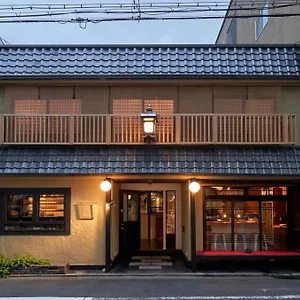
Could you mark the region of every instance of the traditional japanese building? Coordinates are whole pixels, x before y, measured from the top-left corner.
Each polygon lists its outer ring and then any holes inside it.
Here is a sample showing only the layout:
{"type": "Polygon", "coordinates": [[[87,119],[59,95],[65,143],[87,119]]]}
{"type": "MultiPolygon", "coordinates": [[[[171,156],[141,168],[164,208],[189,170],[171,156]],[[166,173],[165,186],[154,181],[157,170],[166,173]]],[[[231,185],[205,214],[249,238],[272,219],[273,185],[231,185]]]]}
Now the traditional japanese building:
{"type": "Polygon", "coordinates": [[[33,256],[48,259],[53,263],[68,263],[72,265],[106,266],[107,271],[119,255],[158,251],[167,253],[180,252],[194,270],[201,260],[232,258],[246,259],[265,258],[293,259],[298,257],[300,234],[299,204],[300,156],[300,117],[300,46],[255,46],[227,47],[207,45],[88,45],[54,46],[0,46],[0,253],[33,256]]]}

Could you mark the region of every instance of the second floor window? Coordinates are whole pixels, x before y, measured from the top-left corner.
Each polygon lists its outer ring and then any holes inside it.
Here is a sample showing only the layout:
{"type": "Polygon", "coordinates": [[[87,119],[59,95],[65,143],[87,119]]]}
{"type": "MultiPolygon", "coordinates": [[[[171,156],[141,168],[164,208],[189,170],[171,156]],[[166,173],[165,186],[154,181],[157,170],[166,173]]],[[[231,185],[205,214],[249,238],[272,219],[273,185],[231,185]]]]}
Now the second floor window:
{"type": "Polygon", "coordinates": [[[82,106],[81,99],[52,99],[48,100],[14,100],[14,113],[19,114],[81,114],[82,110],[82,106]]]}
{"type": "Polygon", "coordinates": [[[269,17],[268,5],[268,1],[267,1],[264,6],[259,12],[259,16],[260,15],[255,21],[255,39],[257,40],[262,32],[268,21],[269,17]]]}
{"type": "Polygon", "coordinates": [[[153,111],[160,114],[173,114],[174,112],[174,100],[164,100],[166,99],[160,100],[152,100],[132,99],[113,99],[113,114],[119,115],[120,114],[126,114],[130,115],[135,114],[139,114],[146,110],[149,104],[150,105],[151,105],[153,111]]]}

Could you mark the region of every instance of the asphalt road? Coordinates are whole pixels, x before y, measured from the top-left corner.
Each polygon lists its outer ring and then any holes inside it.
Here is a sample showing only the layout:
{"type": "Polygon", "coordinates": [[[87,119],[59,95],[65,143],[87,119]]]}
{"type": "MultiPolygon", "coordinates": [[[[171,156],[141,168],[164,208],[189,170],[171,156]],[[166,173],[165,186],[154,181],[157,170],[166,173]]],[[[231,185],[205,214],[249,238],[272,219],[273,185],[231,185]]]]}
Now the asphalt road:
{"type": "Polygon", "coordinates": [[[105,298],[118,298],[116,300],[128,300],[152,298],[151,300],[210,300],[214,299],[225,300],[254,299],[258,300],[262,299],[266,300],[271,299],[300,299],[300,280],[282,279],[276,279],[268,277],[226,277],[190,277],[176,277],[172,278],[158,277],[143,277],[141,278],[124,276],[123,278],[102,277],[70,278],[22,278],[0,279],[0,299],[10,297],[82,297],[78,299],[105,298]]]}

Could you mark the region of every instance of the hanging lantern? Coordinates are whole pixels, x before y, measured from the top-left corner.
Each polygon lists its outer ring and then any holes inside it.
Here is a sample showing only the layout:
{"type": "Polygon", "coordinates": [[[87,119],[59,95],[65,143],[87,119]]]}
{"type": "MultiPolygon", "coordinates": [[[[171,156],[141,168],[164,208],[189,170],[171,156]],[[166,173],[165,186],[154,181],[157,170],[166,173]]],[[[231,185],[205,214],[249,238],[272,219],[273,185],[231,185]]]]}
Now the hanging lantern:
{"type": "Polygon", "coordinates": [[[143,134],[144,142],[149,143],[154,143],[155,141],[156,128],[157,120],[157,115],[156,113],[152,111],[152,109],[150,105],[149,104],[145,112],[140,114],[143,124],[143,134]]]}

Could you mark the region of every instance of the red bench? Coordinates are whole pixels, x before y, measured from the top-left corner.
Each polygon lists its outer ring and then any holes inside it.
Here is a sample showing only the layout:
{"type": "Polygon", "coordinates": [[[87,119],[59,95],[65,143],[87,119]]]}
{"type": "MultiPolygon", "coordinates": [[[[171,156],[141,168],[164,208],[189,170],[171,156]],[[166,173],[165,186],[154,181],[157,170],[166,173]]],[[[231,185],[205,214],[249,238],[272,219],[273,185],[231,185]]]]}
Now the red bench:
{"type": "Polygon", "coordinates": [[[249,253],[245,252],[237,251],[197,251],[196,254],[197,260],[200,264],[201,262],[214,261],[228,261],[230,264],[230,268],[233,272],[236,261],[237,262],[242,261],[248,262],[246,261],[255,261],[259,262],[260,261],[265,262],[266,271],[269,271],[270,267],[270,261],[282,261],[280,262],[288,261],[295,261],[295,267],[298,267],[300,260],[300,253],[293,251],[257,251],[249,253]]]}

